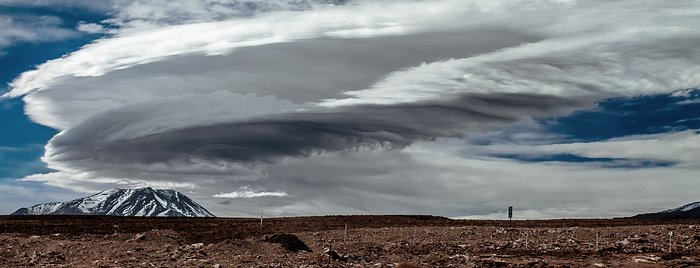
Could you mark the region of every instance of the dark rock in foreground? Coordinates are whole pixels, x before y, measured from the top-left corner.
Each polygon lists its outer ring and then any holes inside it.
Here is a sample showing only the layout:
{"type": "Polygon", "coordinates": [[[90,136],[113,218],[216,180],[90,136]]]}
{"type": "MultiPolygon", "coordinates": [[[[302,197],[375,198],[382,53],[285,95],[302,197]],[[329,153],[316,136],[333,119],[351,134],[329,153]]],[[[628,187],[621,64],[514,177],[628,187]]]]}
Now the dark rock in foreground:
{"type": "Polygon", "coordinates": [[[266,242],[275,243],[281,244],[283,248],[291,252],[296,252],[301,251],[312,252],[310,248],[301,240],[296,236],[292,234],[278,233],[279,234],[274,234],[266,236],[263,240],[266,242]]]}

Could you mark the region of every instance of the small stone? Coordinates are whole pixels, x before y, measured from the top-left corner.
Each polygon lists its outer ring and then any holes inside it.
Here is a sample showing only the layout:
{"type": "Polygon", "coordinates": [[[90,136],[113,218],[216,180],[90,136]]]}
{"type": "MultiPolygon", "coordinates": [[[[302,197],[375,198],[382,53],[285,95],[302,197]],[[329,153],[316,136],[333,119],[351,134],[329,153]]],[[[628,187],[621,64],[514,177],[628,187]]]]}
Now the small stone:
{"type": "Polygon", "coordinates": [[[138,234],[132,239],[136,241],[145,239],[145,235],[146,237],[145,233],[141,233],[143,234],[138,234]]]}

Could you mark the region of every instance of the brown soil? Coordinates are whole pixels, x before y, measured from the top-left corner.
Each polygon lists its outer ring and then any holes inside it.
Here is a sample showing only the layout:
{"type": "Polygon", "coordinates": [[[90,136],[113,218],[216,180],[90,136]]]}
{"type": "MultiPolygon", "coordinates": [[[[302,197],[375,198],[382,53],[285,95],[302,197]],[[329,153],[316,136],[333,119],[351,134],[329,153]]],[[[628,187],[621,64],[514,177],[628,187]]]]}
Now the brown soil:
{"type": "Polygon", "coordinates": [[[265,219],[261,228],[259,219],[225,218],[204,219],[184,218],[138,218],[70,216],[0,216],[0,267],[474,267],[657,267],[661,266],[688,267],[700,265],[700,221],[610,220],[513,221],[513,228],[508,228],[508,221],[466,221],[426,216],[335,216],[265,219]],[[296,249],[302,245],[294,237],[309,247],[309,251],[296,249]],[[348,232],[343,232],[347,223],[348,232]]]}

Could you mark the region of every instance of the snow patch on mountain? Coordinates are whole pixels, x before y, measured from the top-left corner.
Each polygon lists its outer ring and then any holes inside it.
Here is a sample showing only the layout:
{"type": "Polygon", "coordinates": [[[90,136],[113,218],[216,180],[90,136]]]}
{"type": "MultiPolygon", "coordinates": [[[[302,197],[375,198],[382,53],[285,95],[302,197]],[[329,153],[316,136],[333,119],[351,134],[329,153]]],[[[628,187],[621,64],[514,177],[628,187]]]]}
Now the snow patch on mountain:
{"type": "Polygon", "coordinates": [[[154,189],[150,187],[144,188],[132,189],[112,189],[105,191],[86,197],[64,202],[56,202],[36,205],[31,207],[18,209],[11,215],[99,215],[122,216],[167,217],[215,217],[214,215],[182,193],[173,190],[159,189],[154,189]]]}
{"type": "Polygon", "coordinates": [[[692,210],[698,208],[700,208],[700,202],[695,202],[677,208],[666,210],[659,213],[664,213],[677,212],[681,211],[683,212],[692,210]]]}

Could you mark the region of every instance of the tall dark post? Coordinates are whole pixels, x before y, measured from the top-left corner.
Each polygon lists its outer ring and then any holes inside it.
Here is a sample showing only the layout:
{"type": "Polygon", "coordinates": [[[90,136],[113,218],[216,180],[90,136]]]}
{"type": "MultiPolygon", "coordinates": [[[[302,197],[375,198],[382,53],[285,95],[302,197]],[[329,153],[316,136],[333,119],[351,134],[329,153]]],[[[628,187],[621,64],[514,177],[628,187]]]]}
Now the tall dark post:
{"type": "Polygon", "coordinates": [[[512,228],[512,217],[513,207],[511,206],[509,206],[508,211],[509,224],[509,228],[512,228]]]}

